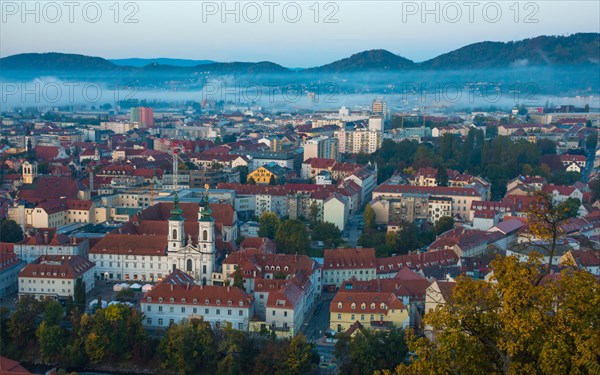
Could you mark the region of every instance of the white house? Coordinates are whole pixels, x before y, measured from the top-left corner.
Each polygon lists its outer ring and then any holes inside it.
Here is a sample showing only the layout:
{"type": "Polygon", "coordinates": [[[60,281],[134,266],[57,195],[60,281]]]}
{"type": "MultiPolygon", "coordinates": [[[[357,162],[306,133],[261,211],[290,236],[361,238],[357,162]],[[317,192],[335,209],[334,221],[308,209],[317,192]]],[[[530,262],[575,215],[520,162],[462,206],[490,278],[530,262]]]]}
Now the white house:
{"type": "Polygon", "coordinates": [[[94,287],[95,283],[93,272],[94,264],[83,257],[78,255],[72,256],[48,255],[43,255],[33,262],[24,267],[19,273],[18,279],[19,287],[19,296],[32,295],[37,299],[42,299],[47,297],[61,299],[74,295],[75,284],[77,279],[81,278],[85,283],[87,293],[94,287]]]}
{"type": "Polygon", "coordinates": [[[254,311],[254,298],[238,287],[201,285],[194,284],[194,278],[181,270],[177,269],[145,295],[141,301],[141,309],[145,316],[144,326],[149,327],[167,328],[170,324],[177,324],[186,319],[200,318],[210,323],[213,328],[218,328],[228,323],[235,329],[247,331],[249,327],[249,323],[254,311]]]}

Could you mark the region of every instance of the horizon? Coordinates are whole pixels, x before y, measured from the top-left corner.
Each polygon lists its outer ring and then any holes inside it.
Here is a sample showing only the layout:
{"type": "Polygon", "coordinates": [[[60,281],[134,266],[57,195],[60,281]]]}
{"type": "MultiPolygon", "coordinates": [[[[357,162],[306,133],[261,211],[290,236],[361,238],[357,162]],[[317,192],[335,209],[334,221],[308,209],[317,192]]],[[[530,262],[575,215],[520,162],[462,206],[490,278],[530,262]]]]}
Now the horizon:
{"type": "Polygon", "coordinates": [[[278,8],[267,18],[268,10],[263,3],[247,2],[229,2],[222,10],[218,2],[169,2],[169,12],[164,11],[165,2],[157,1],[102,3],[79,3],[71,15],[65,5],[35,2],[27,9],[15,2],[3,2],[0,29],[0,57],[35,51],[41,53],[55,51],[114,59],[139,58],[150,59],[157,55],[177,59],[256,62],[271,61],[286,67],[305,68],[323,65],[349,56],[358,51],[383,49],[416,62],[422,62],[464,46],[483,41],[505,42],[526,39],[542,35],[568,35],[581,32],[600,33],[600,2],[582,0],[568,3],[550,1],[503,3],[488,2],[476,4],[472,9],[464,3],[442,2],[427,3],[379,1],[370,2],[346,1],[336,2],[275,2],[278,8]],[[252,14],[261,14],[256,21],[252,14]],[[283,13],[279,9],[286,9],[287,15],[283,13]],[[298,17],[293,18],[295,8],[298,17]]]}
{"type": "Polygon", "coordinates": [[[163,59],[193,61],[211,61],[214,63],[231,63],[235,62],[244,63],[251,63],[268,62],[276,64],[288,69],[307,69],[324,65],[337,61],[345,59],[357,54],[373,51],[386,51],[403,58],[410,60],[416,64],[422,63],[443,55],[463,48],[474,44],[483,43],[502,43],[517,42],[530,39],[534,39],[540,37],[566,37],[578,34],[600,34],[600,31],[594,32],[577,31],[577,32],[562,34],[549,34],[529,36],[521,39],[503,40],[486,40],[476,41],[459,47],[455,49],[444,51],[436,55],[430,57],[424,60],[414,60],[403,54],[400,54],[386,48],[373,48],[353,52],[349,52],[345,55],[330,61],[322,63],[321,65],[305,66],[288,66],[277,61],[261,59],[253,60],[234,59],[232,60],[218,60],[207,57],[202,58],[165,56],[157,57],[142,57],[138,56],[120,57],[109,57],[97,55],[71,52],[52,51],[34,52],[22,52],[5,56],[0,53],[0,59],[12,56],[26,54],[48,54],[52,53],[68,55],[78,55],[99,58],[112,62],[117,65],[122,65],[113,62],[112,60],[131,60],[135,59],[144,60],[158,60],[163,59]]]}

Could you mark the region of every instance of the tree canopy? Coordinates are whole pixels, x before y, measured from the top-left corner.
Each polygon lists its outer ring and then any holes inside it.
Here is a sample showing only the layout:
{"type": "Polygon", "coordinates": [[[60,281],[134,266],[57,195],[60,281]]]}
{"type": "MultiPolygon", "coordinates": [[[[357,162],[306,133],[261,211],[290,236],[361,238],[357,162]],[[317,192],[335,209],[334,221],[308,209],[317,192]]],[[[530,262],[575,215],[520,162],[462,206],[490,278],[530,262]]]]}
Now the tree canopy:
{"type": "Polygon", "coordinates": [[[597,328],[600,324],[600,288],[594,276],[584,271],[567,269],[556,275],[546,275],[540,256],[532,255],[527,262],[520,262],[516,256],[499,258],[491,263],[493,275],[490,281],[476,280],[464,276],[458,277],[450,300],[425,315],[424,323],[435,337],[434,341],[413,334],[409,336],[408,347],[414,353],[411,364],[401,364],[395,369],[396,374],[502,374],[535,373],[546,374],[569,373],[584,374],[600,372],[600,337],[597,333],[597,328]],[[544,282],[538,284],[539,277],[545,275],[544,282]]]}
{"type": "Polygon", "coordinates": [[[275,237],[275,241],[277,245],[278,251],[290,254],[300,254],[304,255],[307,254],[310,247],[310,242],[306,226],[301,221],[293,219],[284,220],[278,228],[275,237]]]}
{"type": "Polygon", "coordinates": [[[259,221],[260,226],[259,228],[258,235],[261,237],[266,237],[270,239],[274,239],[277,231],[280,225],[280,219],[275,213],[271,212],[265,212],[260,216],[259,221]]]}

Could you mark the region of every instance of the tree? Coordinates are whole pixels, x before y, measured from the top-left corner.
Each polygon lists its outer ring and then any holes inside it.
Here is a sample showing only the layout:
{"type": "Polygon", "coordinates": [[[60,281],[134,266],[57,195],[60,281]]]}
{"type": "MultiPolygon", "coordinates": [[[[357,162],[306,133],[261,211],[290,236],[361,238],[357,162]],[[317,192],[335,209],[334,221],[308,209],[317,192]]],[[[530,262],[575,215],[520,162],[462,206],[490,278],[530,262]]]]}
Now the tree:
{"type": "Polygon", "coordinates": [[[326,247],[336,247],[342,243],[341,232],[335,224],[328,222],[323,222],[316,224],[312,231],[312,235],[311,237],[313,241],[323,241],[326,247]]]}
{"type": "Polygon", "coordinates": [[[246,184],[247,182],[247,177],[249,172],[248,170],[248,166],[241,165],[234,168],[240,173],[240,183],[242,184],[246,184]]]}
{"type": "Polygon", "coordinates": [[[568,198],[564,201],[560,203],[560,207],[564,209],[563,219],[567,219],[575,217],[577,217],[579,208],[581,206],[581,202],[578,198],[574,198],[570,197],[571,198],[568,198]]]}
{"type": "Polygon", "coordinates": [[[74,306],[78,308],[80,312],[84,312],[86,307],[86,287],[85,282],[82,278],[78,278],[75,283],[74,290],[74,306]]]}
{"type": "Polygon", "coordinates": [[[0,226],[0,240],[3,242],[17,243],[23,240],[23,232],[20,226],[13,220],[3,220],[0,226]]]}
{"type": "Polygon", "coordinates": [[[437,186],[441,186],[444,187],[448,186],[448,182],[449,182],[447,171],[445,167],[441,165],[437,168],[436,177],[437,186]]]}
{"type": "Polygon", "coordinates": [[[201,319],[193,319],[190,321],[184,321],[180,324],[175,324],[169,327],[160,343],[158,351],[161,366],[164,370],[173,369],[182,374],[191,374],[198,373],[202,370],[206,373],[214,372],[216,365],[216,344],[215,336],[211,328],[209,323],[201,319]]]}
{"type": "Polygon", "coordinates": [[[277,177],[276,179],[275,175],[271,175],[269,181],[269,185],[277,185],[277,177]]]}
{"type": "Polygon", "coordinates": [[[66,336],[64,330],[57,324],[53,324],[43,321],[36,330],[36,337],[40,346],[40,352],[44,361],[52,363],[57,360],[66,341],[66,336]]]}
{"type": "Polygon", "coordinates": [[[307,254],[310,247],[310,242],[305,225],[301,221],[293,219],[283,221],[277,230],[275,237],[275,241],[277,245],[278,250],[284,253],[291,254],[307,254]]]}
{"type": "Polygon", "coordinates": [[[442,216],[435,224],[435,235],[439,235],[449,230],[454,228],[454,221],[452,217],[448,216],[442,216]]]}
{"type": "Polygon", "coordinates": [[[34,338],[37,327],[36,321],[43,308],[42,304],[31,295],[26,295],[21,297],[17,303],[15,311],[7,323],[7,328],[8,332],[17,352],[21,354],[29,349],[32,344],[32,338],[34,338]]]}
{"type": "Polygon", "coordinates": [[[539,285],[543,278],[551,269],[554,256],[557,250],[557,247],[564,235],[562,227],[568,221],[572,211],[572,201],[559,203],[555,205],[551,195],[542,192],[538,192],[533,203],[527,212],[528,226],[528,232],[524,234],[525,240],[516,248],[525,249],[535,249],[539,252],[550,258],[544,272],[541,273],[537,282],[539,285]]]}
{"type": "Polygon", "coordinates": [[[260,216],[259,221],[260,226],[258,233],[259,237],[266,237],[270,239],[274,239],[277,231],[280,225],[280,221],[278,216],[272,212],[265,212],[260,216]]]}
{"type": "Polygon", "coordinates": [[[527,262],[520,262],[517,256],[498,258],[491,263],[493,274],[491,281],[475,280],[465,276],[458,277],[450,299],[425,315],[424,322],[435,336],[435,342],[412,334],[408,338],[409,349],[415,353],[409,365],[400,364],[396,369],[395,374],[424,374],[443,373],[448,374],[579,373],[598,373],[600,338],[596,331],[600,321],[600,286],[592,275],[584,271],[566,269],[558,276],[547,276],[541,285],[537,281],[546,274],[539,255],[531,255],[527,262]]]}
{"type": "Polygon", "coordinates": [[[239,265],[236,265],[235,270],[233,284],[234,287],[237,287],[245,291],[245,289],[243,281],[243,277],[241,269],[239,265]]]}
{"type": "Polygon", "coordinates": [[[375,226],[375,222],[376,218],[375,212],[371,206],[370,204],[366,204],[365,207],[363,215],[365,232],[370,233],[375,226]]]}
{"type": "Polygon", "coordinates": [[[247,183],[253,185],[257,184],[256,183],[256,182],[253,177],[249,177],[248,179],[247,177],[247,183]]]}
{"type": "Polygon", "coordinates": [[[312,202],[309,209],[309,219],[310,223],[314,226],[320,219],[319,214],[319,208],[316,202],[317,201],[312,201],[312,202]]]}
{"type": "Polygon", "coordinates": [[[310,372],[313,366],[313,349],[312,345],[308,343],[304,334],[300,333],[292,338],[286,351],[285,369],[284,373],[286,374],[295,375],[306,374],[310,372]]]}
{"type": "Polygon", "coordinates": [[[373,374],[375,370],[385,369],[392,370],[402,362],[406,355],[408,350],[405,338],[405,334],[402,329],[394,328],[386,331],[372,330],[362,328],[352,338],[345,334],[338,335],[338,341],[335,348],[335,354],[340,364],[340,374],[344,375],[365,374],[373,374]]]}

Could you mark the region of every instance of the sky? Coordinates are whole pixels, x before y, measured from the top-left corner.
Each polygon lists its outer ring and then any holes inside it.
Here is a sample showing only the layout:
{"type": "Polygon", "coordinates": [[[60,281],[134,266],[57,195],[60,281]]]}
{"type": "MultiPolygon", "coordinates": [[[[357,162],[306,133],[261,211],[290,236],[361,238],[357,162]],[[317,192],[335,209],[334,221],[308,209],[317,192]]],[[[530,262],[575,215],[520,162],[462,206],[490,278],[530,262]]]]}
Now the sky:
{"type": "Polygon", "coordinates": [[[415,61],[423,61],[469,44],[487,40],[496,41],[518,40],[543,35],[565,35],[580,32],[600,32],[600,1],[594,1],[413,1],[275,1],[271,0],[248,2],[154,0],[138,1],[82,1],[28,2],[3,0],[0,4],[0,57],[29,52],[55,52],[74,53],[111,58],[149,58],[162,57],[224,61],[272,61],[288,67],[308,67],[322,65],[364,50],[385,49],[415,61]]]}

